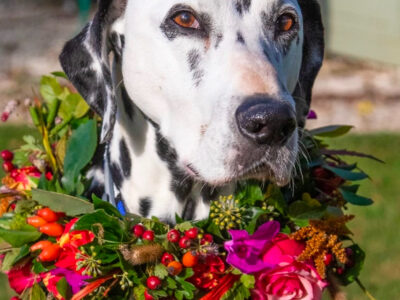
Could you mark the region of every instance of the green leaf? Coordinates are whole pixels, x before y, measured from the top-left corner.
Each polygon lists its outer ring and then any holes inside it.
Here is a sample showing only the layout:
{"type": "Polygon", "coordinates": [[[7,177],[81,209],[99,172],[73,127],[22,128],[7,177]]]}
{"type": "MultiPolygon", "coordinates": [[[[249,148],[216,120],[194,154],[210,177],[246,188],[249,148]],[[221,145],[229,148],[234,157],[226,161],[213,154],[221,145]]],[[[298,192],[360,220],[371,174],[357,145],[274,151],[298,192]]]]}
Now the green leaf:
{"type": "Polygon", "coordinates": [[[184,269],[179,276],[176,276],[177,281],[178,279],[180,280],[182,280],[180,279],[185,280],[193,276],[194,274],[194,272],[192,268],[184,268],[184,269]]]}
{"type": "Polygon", "coordinates": [[[32,300],[45,300],[47,299],[46,295],[43,290],[39,285],[40,284],[34,284],[31,290],[30,296],[29,299],[32,300]]]}
{"type": "Polygon", "coordinates": [[[27,256],[30,252],[29,248],[31,248],[27,245],[22,246],[19,250],[19,252],[17,256],[18,257],[15,257],[13,264],[17,263],[19,261],[23,258],[27,256]]]}
{"type": "Polygon", "coordinates": [[[324,215],[325,211],[325,207],[321,206],[319,207],[311,206],[304,201],[294,201],[289,207],[289,213],[290,217],[297,219],[307,220],[312,219],[318,219],[324,215]]]}
{"type": "Polygon", "coordinates": [[[323,165],[323,169],[324,168],[334,173],[340,177],[346,180],[353,181],[359,181],[368,178],[368,177],[369,176],[362,172],[353,172],[339,168],[333,167],[327,165],[323,165]]]}
{"type": "Polygon", "coordinates": [[[346,190],[342,188],[339,188],[340,191],[346,201],[354,205],[363,206],[368,206],[373,204],[374,203],[372,199],[360,196],[356,194],[346,190]]]}
{"type": "Polygon", "coordinates": [[[11,251],[7,252],[5,256],[1,266],[1,270],[4,272],[10,270],[12,267],[14,263],[20,252],[20,249],[12,249],[11,251]]]}
{"type": "Polygon", "coordinates": [[[41,78],[40,87],[40,92],[44,100],[49,104],[53,103],[63,91],[63,90],[59,83],[55,77],[48,76],[44,76],[41,78]]]}
{"type": "Polygon", "coordinates": [[[162,264],[157,264],[155,267],[154,271],[154,275],[158,277],[163,280],[165,278],[168,276],[168,272],[166,266],[162,264]]]}
{"type": "Polygon", "coordinates": [[[86,115],[86,113],[91,109],[88,105],[84,100],[79,94],[68,94],[65,99],[61,104],[60,106],[59,113],[60,117],[65,120],[72,118],[72,117],[77,119],[81,118],[86,115]]]}
{"type": "Polygon", "coordinates": [[[68,78],[65,73],[60,71],[55,71],[57,72],[53,72],[51,73],[53,76],[63,78],[68,80],[68,78]]]}
{"type": "Polygon", "coordinates": [[[81,125],[73,132],[68,144],[65,158],[64,163],[64,174],[63,183],[69,193],[75,190],[74,184],[75,185],[82,169],[86,167],[91,160],[95,152],[97,145],[97,125],[95,120],[90,120],[81,125]]]}
{"type": "Polygon", "coordinates": [[[72,295],[72,290],[67,281],[65,277],[63,277],[58,281],[56,285],[57,289],[57,290],[63,298],[68,299],[70,299],[72,295]]]}
{"type": "Polygon", "coordinates": [[[133,299],[138,300],[145,300],[144,293],[146,291],[146,287],[143,285],[139,285],[135,287],[134,287],[133,291],[135,298],[133,299]]]}
{"type": "Polygon", "coordinates": [[[113,216],[117,217],[121,219],[123,218],[118,209],[108,202],[105,201],[98,197],[94,194],[92,194],[92,199],[94,206],[95,210],[99,209],[103,209],[105,212],[111,216],[113,216]]]}
{"type": "Polygon", "coordinates": [[[173,278],[169,277],[165,280],[167,281],[167,285],[169,289],[175,289],[177,288],[177,284],[176,282],[173,278]]]}
{"type": "Polygon", "coordinates": [[[250,216],[251,220],[246,229],[250,235],[254,233],[257,226],[257,223],[260,217],[266,214],[267,212],[259,208],[254,207],[251,211],[252,215],[250,216]]]}
{"type": "Polygon", "coordinates": [[[253,289],[255,284],[255,277],[252,275],[243,274],[240,279],[240,281],[245,287],[249,289],[253,289]]]}
{"type": "Polygon", "coordinates": [[[251,205],[249,206],[255,205],[257,201],[260,201],[264,199],[263,191],[262,190],[258,182],[252,181],[247,181],[243,184],[241,184],[235,194],[235,198],[240,201],[241,205],[251,205]]]}
{"type": "Polygon", "coordinates": [[[348,285],[355,281],[358,277],[363,267],[365,259],[365,254],[363,250],[357,245],[355,244],[348,248],[352,249],[353,253],[352,259],[355,265],[351,268],[346,269],[344,274],[341,276],[339,278],[343,285],[348,285]]]}
{"type": "Polygon", "coordinates": [[[277,211],[283,215],[285,215],[287,210],[287,204],[280,188],[272,184],[270,184],[267,189],[267,191],[265,195],[265,199],[267,202],[267,204],[273,206],[277,211]]]}
{"type": "Polygon", "coordinates": [[[91,213],[95,210],[93,204],[86,200],[79,198],[63,194],[43,190],[33,189],[32,192],[32,199],[36,201],[41,205],[49,207],[53,210],[59,212],[63,212],[70,216],[74,216],[91,213]]]}
{"type": "Polygon", "coordinates": [[[47,272],[50,270],[45,267],[44,266],[42,263],[35,259],[33,261],[32,259],[33,267],[32,269],[35,274],[39,274],[42,273],[47,272]]]}
{"type": "Polygon", "coordinates": [[[26,224],[23,226],[18,230],[8,230],[1,228],[0,229],[0,238],[1,238],[8,243],[13,247],[17,247],[15,248],[21,247],[28,243],[33,242],[39,239],[41,235],[41,233],[37,231],[37,229],[29,225],[26,224]]]}
{"type": "Polygon", "coordinates": [[[342,136],[348,133],[353,127],[354,126],[340,125],[331,125],[333,126],[328,126],[310,130],[310,134],[314,136],[325,137],[332,138],[342,136]]]}
{"type": "Polygon", "coordinates": [[[188,230],[192,228],[193,226],[194,225],[190,222],[185,222],[181,223],[175,226],[176,229],[183,232],[188,230]]]}
{"type": "Polygon", "coordinates": [[[78,220],[74,227],[75,230],[89,230],[95,233],[99,238],[103,238],[99,235],[104,234],[104,240],[114,242],[122,242],[127,239],[126,234],[124,230],[124,223],[117,218],[109,215],[102,209],[85,215],[78,220]]]}

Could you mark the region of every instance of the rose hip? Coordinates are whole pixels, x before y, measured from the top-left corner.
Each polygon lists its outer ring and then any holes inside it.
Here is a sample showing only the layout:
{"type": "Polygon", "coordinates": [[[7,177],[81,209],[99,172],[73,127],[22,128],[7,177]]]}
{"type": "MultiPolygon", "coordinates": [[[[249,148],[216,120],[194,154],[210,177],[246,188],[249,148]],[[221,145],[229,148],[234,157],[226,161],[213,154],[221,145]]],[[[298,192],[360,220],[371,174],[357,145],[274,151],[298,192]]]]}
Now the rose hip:
{"type": "Polygon", "coordinates": [[[37,211],[37,215],[41,217],[48,222],[54,222],[58,221],[59,217],[54,211],[49,208],[44,208],[37,211]]]}
{"type": "Polygon", "coordinates": [[[52,237],[58,237],[62,235],[64,230],[64,227],[58,223],[49,223],[39,228],[40,232],[52,237]]]}

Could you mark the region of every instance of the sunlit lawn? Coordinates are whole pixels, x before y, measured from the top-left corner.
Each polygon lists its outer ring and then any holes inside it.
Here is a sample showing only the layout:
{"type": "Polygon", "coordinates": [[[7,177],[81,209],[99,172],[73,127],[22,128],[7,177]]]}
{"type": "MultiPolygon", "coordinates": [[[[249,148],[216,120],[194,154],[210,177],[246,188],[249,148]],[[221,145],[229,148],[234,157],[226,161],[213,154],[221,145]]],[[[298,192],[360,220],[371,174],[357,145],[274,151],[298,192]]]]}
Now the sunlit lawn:
{"type": "MultiPolygon", "coordinates": [[[[345,148],[373,154],[387,162],[383,164],[368,160],[360,160],[360,166],[372,176],[372,181],[364,183],[360,192],[375,199],[375,204],[371,207],[351,207],[349,213],[357,215],[357,219],[350,223],[350,227],[355,235],[355,239],[367,251],[367,259],[361,279],[377,300],[389,300],[400,299],[400,188],[400,135],[381,133],[383,134],[353,135],[332,141],[336,148],[345,148]]],[[[21,136],[27,133],[28,129],[21,127],[12,127],[0,125],[0,149],[8,148],[13,149],[21,142],[21,136]]],[[[355,300],[368,299],[355,284],[347,289],[349,300],[355,300]]],[[[5,280],[0,280],[0,300],[5,300],[10,298],[5,280]]]]}

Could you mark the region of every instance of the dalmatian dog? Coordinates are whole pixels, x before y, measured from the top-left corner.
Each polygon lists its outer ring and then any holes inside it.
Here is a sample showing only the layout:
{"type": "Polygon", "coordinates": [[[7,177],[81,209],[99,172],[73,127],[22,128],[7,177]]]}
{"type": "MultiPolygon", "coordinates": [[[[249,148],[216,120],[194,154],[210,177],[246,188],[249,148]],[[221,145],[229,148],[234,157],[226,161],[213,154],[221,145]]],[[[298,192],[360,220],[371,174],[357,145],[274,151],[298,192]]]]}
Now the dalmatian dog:
{"type": "Polygon", "coordinates": [[[240,180],[253,179],[273,182],[281,186],[287,185],[291,179],[299,150],[299,139],[309,109],[313,84],[323,60],[324,41],[320,7],[316,0],[100,0],[97,14],[81,33],[65,45],[59,59],[66,74],[94,111],[102,117],[101,142],[101,154],[88,175],[93,180],[92,189],[125,211],[148,217],[155,216],[166,222],[174,222],[176,214],[189,221],[208,217],[210,202],[220,196],[232,193],[240,180]]]}

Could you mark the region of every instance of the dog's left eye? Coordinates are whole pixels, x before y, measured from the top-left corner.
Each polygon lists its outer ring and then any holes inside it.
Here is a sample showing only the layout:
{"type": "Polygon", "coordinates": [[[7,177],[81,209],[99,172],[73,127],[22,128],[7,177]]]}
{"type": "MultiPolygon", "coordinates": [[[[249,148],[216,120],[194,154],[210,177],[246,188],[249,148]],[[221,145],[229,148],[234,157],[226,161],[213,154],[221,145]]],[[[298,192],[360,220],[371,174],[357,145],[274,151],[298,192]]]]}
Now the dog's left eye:
{"type": "Polygon", "coordinates": [[[194,15],[191,12],[185,11],[181,12],[180,12],[173,17],[173,21],[178,25],[184,28],[200,29],[200,25],[198,21],[194,15]]]}
{"type": "Polygon", "coordinates": [[[291,30],[294,26],[295,24],[295,20],[294,16],[288,13],[284,13],[286,14],[281,15],[277,21],[277,25],[280,32],[287,32],[291,30]]]}

